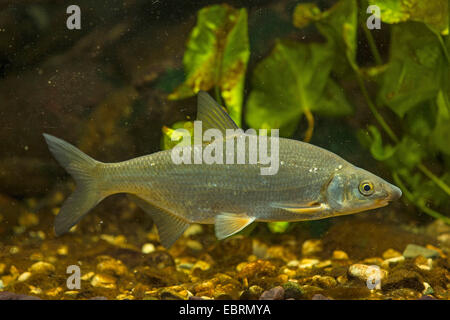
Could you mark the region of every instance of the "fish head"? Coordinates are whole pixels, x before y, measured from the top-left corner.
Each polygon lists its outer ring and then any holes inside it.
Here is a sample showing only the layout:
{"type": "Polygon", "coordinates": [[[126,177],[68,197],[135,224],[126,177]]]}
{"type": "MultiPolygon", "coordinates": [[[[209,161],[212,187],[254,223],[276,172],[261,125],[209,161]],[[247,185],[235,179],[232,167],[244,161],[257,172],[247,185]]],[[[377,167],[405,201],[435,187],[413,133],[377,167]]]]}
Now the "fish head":
{"type": "Polygon", "coordinates": [[[342,169],[334,173],[326,187],[325,193],[325,197],[330,208],[334,215],[342,215],[354,213],[386,206],[389,202],[394,201],[400,198],[402,194],[400,189],[379,177],[365,170],[352,165],[342,169]]]}

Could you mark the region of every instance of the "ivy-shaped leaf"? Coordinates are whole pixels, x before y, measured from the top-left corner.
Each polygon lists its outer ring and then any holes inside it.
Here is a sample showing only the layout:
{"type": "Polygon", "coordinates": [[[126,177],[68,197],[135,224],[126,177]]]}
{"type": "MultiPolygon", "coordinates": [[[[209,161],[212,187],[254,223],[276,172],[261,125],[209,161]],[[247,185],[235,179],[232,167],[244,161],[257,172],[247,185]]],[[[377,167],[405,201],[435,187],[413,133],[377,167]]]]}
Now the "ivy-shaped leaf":
{"type": "Polygon", "coordinates": [[[301,116],[305,109],[315,112],[330,115],[341,115],[351,113],[351,108],[340,88],[328,77],[333,63],[332,57],[333,53],[328,45],[320,44],[306,44],[290,42],[277,42],[271,54],[256,66],[252,80],[252,90],[249,96],[247,104],[246,120],[249,126],[255,128],[279,128],[284,136],[292,135],[301,116]]]}
{"type": "Polygon", "coordinates": [[[370,133],[371,137],[371,139],[370,150],[372,155],[375,159],[380,161],[384,161],[392,157],[396,150],[396,148],[388,144],[389,145],[383,145],[381,134],[375,126],[369,126],[368,129],[370,133]]]}
{"type": "Polygon", "coordinates": [[[448,155],[450,155],[450,105],[449,96],[442,91],[440,91],[437,97],[437,104],[438,108],[436,124],[432,134],[433,141],[439,150],[448,155]]]}
{"type": "Polygon", "coordinates": [[[247,64],[250,52],[249,47],[247,25],[247,13],[245,9],[235,9],[225,4],[211,6],[201,9],[198,13],[197,23],[190,35],[183,61],[187,79],[169,96],[169,99],[181,99],[195,95],[200,90],[207,91],[214,87],[220,88],[222,96],[228,109],[229,114],[238,125],[240,125],[243,99],[243,89],[247,64]]]}
{"type": "Polygon", "coordinates": [[[193,122],[189,121],[180,121],[175,123],[170,127],[163,126],[162,130],[163,134],[161,141],[161,145],[163,150],[171,149],[176,146],[183,146],[193,144],[193,122]],[[183,129],[188,130],[187,131],[175,130],[177,129],[183,129]]]}
{"type": "Polygon", "coordinates": [[[369,4],[376,5],[380,8],[380,17],[383,22],[391,24],[409,21],[416,21],[425,23],[436,32],[444,35],[448,33],[449,18],[448,13],[448,0],[434,0],[430,1],[418,0],[369,0],[369,4]]]}
{"type": "Polygon", "coordinates": [[[445,77],[448,66],[445,59],[437,37],[423,24],[414,22],[408,22],[392,26],[392,32],[390,54],[388,66],[384,74],[379,92],[378,98],[382,104],[385,104],[401,117],[409,110],[421,102],[435,97],[440,89],[445,77]]]}

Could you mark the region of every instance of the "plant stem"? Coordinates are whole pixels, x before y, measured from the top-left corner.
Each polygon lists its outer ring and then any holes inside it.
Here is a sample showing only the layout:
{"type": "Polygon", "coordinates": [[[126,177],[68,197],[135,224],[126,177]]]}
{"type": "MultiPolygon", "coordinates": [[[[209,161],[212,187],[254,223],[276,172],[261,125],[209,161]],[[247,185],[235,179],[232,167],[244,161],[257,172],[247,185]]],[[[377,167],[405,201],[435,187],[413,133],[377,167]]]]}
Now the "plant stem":
{"type": "Polygon", "coordinates": [[[450,196],[450,187],[443,181],[438,177],[435,175],[426,167],[421,163],[416,166],[419,168],[420,172],[421,171],[431,180],[436,184],[445,192],[450,196]]]}
{"type": "Polygon", "coordinates": [[[378,111],[374,103],[372,102],[364,83],[364,81],[362,77],[359,69],[356,69],[355,71],[359,86],[370,109],[376,119],[381,126],[393,141],[397,143],[399,142],[399,138],[394,133],[378,111]]]}
{"type": "Polygon", "coordinates": [[[443,38],[442,38],[441,34],[438,33],[437,36],[439,40],[439,42],[441,46],[445,56],[448,64],[450,64],[450,56],[445,43],[444,42],[443,38]]]}
{"type": "Polygon", "coordinates": [[[415,199],[414,195],[409,191],[401,180],[399,176],[396,172],[395,173],[394,171],[393,176],[395,182],[401,189],[408,201],[409,201],[415,205],[419,208],[425,213],[433,217],[434,218],[439,219],[446,223],[450,225],[450,218],[432,209],[427,207],[425,203],[425,200],[421,198],[419,199],[415,199]]]}
{"type": "Polygon", "coordinates": [[[383,62],[382,61],[381,56],[379,52],[373,37],[371,33],[367,27],[363,25],[362,28],[363,29],[370,48],[372,54],[374,58],[377,65],[382,65],[383,62]]]}
{"type": "Polygon", "coordinates": [[[311,139],[313,134],[314,128],[314,119],[313,115],[309,109],[308,108],[304,108],[304,110],[303,110],[308,123],[308,127],[305,133],[304,142],[309,142],[311,139]]]}

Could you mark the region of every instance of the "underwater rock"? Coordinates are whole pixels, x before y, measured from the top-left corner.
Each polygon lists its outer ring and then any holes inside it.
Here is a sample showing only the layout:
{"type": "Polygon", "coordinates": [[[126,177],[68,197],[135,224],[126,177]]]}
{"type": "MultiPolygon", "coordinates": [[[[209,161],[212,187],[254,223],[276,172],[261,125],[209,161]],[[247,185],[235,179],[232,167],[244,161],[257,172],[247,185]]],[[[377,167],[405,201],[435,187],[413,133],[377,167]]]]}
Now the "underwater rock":
{"type": "Polygon", "coordinates": [[[210,269],[211,267],[211,265],[207,262],[202,260],[198,260],[193,266],[192,269],[193,271],[196,270],[206,271],[210,269]]]}
{"type": "Polygon", "coordinates": [[[55,266],[50,263],[41,261],[33,264],[29,269],[29,270],[31,273],[43,274],[50,274],[55,272],[55,266]]]}
{"type": "Polygon", "coordinates": [[[430,295],[434,293],[434,291],[430,284],[429,284],[426,282],[423,283],[424,287],[424,290],[422,292],[423,295],[430,295]]]}
{"type": "Polygon", "coordinates": [[[91,281],[91,284],[93,287],[97,287],[109,289],[115,289],[116,287],[116,278],[112,276],[103,274],[96,274],[91,281]]]}
{"type": "Polygon", "coordinates": [[[387,274],[387,271],[379,268],[375,268],[375,267],[363,264],[354,264],[349,267],[348,272],[349,276],[359,279],[366,282],[370,277],[376,276],[380,276],[380,280],[383,281],[387,274]]]}
{"type": "Polygon", "coordinates": [[[28,280],[32,275],[32,273],[30,272],[25,272],[21,274],[17,279],[17,281],[22,282],[24,282],[28,280]]]}
{"type": "Polygon", "coordinates": [[[312,285],[315,286],[326,289],[334,287],[337,285],[337,281],[332,277],[330,276],[326,276],[316,275],[312,277],[311,282],[312,285]]]}
{"type": "Polygon", "coordinates": [[[285,299],[299,299],[303,297],[304,293],[301,287],[298,283],[291,281],[288,282],[283,284],[282,286],[284,290],[284,293],[285,299]]]}
{"type": "Polygon", "coordinates": [[[388,269],[398,265],[399,264],[405,261],[405,257],[401,256],[394,257],[384,260],[382,264],[381,265],[383,268],[388,269]]]}
{"type": "Polygon", "coordinates": [[[387,279],[381,282],[381,287],[383,291],[388,291],[398,289],[402,289],[407,288],[412,289],[418,292],[422,292],[425,288],[423,284],[423,279],[421,275],[415,271],[410,270],[401,268],[397,268],[392,271],[389,275],[387,279]]]}
{"type": "Polygon", "coordinates": [[[260,287],[256,285],[254,285],[248,288],[249,289],[244,290],[240,297],[240,300],[258,300],[261,295],[264,291],[263,288],[260,287]]]}
{"type": "Polygon", "coordinates": [[[339,250],[334,250],[332,254],[332,259],[335,260],[348,260],[349,258],[346,252],[339,250]]]}
{"type": "Polygon", "coordinates": [[[259,278],[264,276],[273,277],[277,275],[277,268],[270,262],[266,260],[259,260],[249,263],[243,263],[237,266],[238,278],[246,278],[250,280],[255,278],[259,278]]]}
{"type": "Polygon", "coordinates": [[[285,296],[285,291],[283,287],[279,286],[278,286],[263,292],[260,297],[259,300],[283,300],[285,296]]]}
{"type": "Polygon", "coordinates": [[[388,259],[394,258],[402,256],[403,255],[399,252],[391,248],[387,250],[382,254],[383,259],[387,260],[388,259]]]}
{"type": "Polygon", "coordinates": [[[187,240],[186,243],[186,247],[190,249],[191,251],[195,252],[199,252],[203,250],[203,246],[199,241],[195,240],[187,240]]]}
{"type": "Polygon", "coordinates": [[[111,258],[109,258],[105,260],[98,263],[96,267],[97,271],[100,273],[119,277],[124,276],[128,274],[128,270],[126,266],[122,263],[122,261],[111,258]]]}
{"type": "Polygon", "coordinates": [[[311,268],[319,263],[320,261],[316,259],[302,259],[300,262],[299,266],[298,266],[300,269],[304,269],[311,268]]]}
{"type": "Polygon", "coordinates": [[[323,247],[322,240],[318,239],[311,239],[305,241],[302,246],[302,255],[306,257],[310,256],[314,256],[322,252],[323,251],[323,247]]]}
{"type": "Polygon", "coordinates": [[[203,227],[199,224],[191,224],[186,230],[184,233],[185,238],[186,237],[189,237],[201,234],[203,233],[203,227]]]}
{"type": "Polygon", "coordinates": [[[142,253],[147,254],[151,253],[155,251],[155,246],[151,243],[147,243],[143,245],[141,251],[142,253]]]}
{"type": "Polygon", "coordinates": [[[314,294],[312,298],[312,300],[334,300],[330,298],[323,295],[319,293],[318,294],[314,294]]]}
{"type": "Polygon", "coordinates": [[[406,258],[414,258],[420,255],[426,258],[435,258],[439,257],[439,252],[434,250],[428,249],[424,247],[413,244],[408,244],[404,252],[403,251],[403,256],[406,258]]]}
{"type": "Polygon", "coordinates": [[[414,259],[414,264],[419,268],[423,270],[430,271],[432,267],[432,260],[433,259],[429,258],[428,259],[420,255],[414,259]]]}

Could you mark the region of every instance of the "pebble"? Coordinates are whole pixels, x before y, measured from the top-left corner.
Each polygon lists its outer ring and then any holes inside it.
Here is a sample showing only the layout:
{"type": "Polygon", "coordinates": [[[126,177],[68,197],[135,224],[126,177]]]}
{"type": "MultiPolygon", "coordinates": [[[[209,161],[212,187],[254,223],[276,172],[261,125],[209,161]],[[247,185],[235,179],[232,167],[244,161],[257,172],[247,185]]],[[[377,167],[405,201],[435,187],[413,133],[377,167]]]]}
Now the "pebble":
{"type": "Polygon", "coordinates": [[[248,289],[244,290],[240,297],[240,300],[255,300],[259,299],[259,298],[264,291],[260,286],[254,285],[252,287],[251,285],[248,289]]]}
{"type": "Polygon", "coordinates": [[[312,298],[312,300],[332,300],[332,299],[323,295],[319,293],[318,294],[314,294],[312,298]]]}
{"type": "Polygon", "coordinates": [[[431,295],[435,292],[434,291],[430,284],[426,283],[428,282],[423,282],[424,288],[424,290],[422,292],[423,295],[431,295]]]}
{"type": "Polygon", "coordinates": [[[423,270],[430,271],[432,268],[433,263],[431,258],[428,258],[428,259],[422,256],[419,256],[414,259],[414,263],[415,263],[417,267],[423,270]]]}
{"type": "MultiPolygon", "coordinates": [[[[299,264],[300,264],[298,260],[292,260],[288,262],[287,267],[294,268],[298,268],[299,264]]],[[[0,273],[1,275],[1,271],[0,273]]]]}
{"type": "Polygon", "coordinates": [[[46,292],[45,294],[50,297],[55,297],[61,294],[64,290],[60,287],[56,287],[56,288],[51,289],[47,291],[46,292]]]}
{"type": "Polygon", "coordinates": [[[369,265],[374,265],[381,266],[384,260],[378,257],[370,257],[372,258],[367,258],[363,260],[363,263],[369,265]]]}
{"type": "Polygon", "coordinates": [[[395,258],[403,255],[399,252],[393,249],[387,249],[382,255],[383,259],[387,260],[388,259],[395,258]]]}
{"type": "Polygon", "coordinates": [[[332,254],[332,259],[335,260],[348,260],[349,258],[346,252],[339,250],[334,250],[332,254]]]}
{"type": "Polygon", "coordinates": [[[3,282],[0,278],[0,290],[4,289],[5,287],[3,282]]]}
{"type": "Polygon", "coordinates": [[[199,224],[193,224],[189,226],[184,233],[184,236],[188,237],[198,235],[202,233],[203,233],[203,227],[199,224]]]}
{"type": "Polygon", "coordinates": [[[300,261],[299,268],[311,268],[320,262],[319,260],[315,259],[303,259],[300,261]]]}
{"type": "Polygon", "coordinates": [[[143,252],[141,253],[148,254],[155,251],[155,246],[151,243],[145,243],[142,247],[141,251],[143,252]]]}
{"type": "Polygon", "coordinates": [[[61,256],[65,256],[68,255],[68,247],[67,245],[64,245],[60,246],[57,250],[57,254],[61,256]]]}
{"type": "Polygon", "coordinates": [[[350,266],[348,270],[348,274],[353,277],[357,278],[363,281],[367,281],[369,278],[380,275],[380,280],[383,280],[387,275],[387,271],[384,270],[379,268],[375,268],[375,267],[363,264],[355,264],[350,266]]]}
{"type": "Polygon", "coordinates": [[[391,268],[405,261],[405,257],[401,256],[396,256],[398,257],[395,257],[384,260],[381,266],[386,269],[391,268]]]}
{"type": "Polygon", "coordinates": [[[435,250],[428,249],[424,247],[413,244],[408,244],[404,252],[403,251],[403,256],[406,258],[414,258],[420,255],[426,258],[435,258],[439,257],[439,253],[435,250]]]}
{"type": "Polygon", "coordinates": [[[0,300],[42,300],[38,297],[25,295],[23,294],[17,294],[12,292],[4,291],[5,292],[0,292],[0,300]]]}
{"type": "Polygon", "coordinates": [[[318,239],[311,239],[305,241],[302,246],[302,255],[305,256],[313,256],[322,252],[323,248],[322,240],[318,239]]]}
{"type": "Polygon", "coordinates": [[[96,268],[99,273],[107,274],[111,275],[118,276],[118,277],[126,275],[128,271],[127,267],[119,260],[118,260],[112,258],[105,260],[98,263],[96,268]]]}
{"type": "Polygon", "coordinates": [[[324,260],[326,261],[322,261],[315,265],[316,268],[326,268],[332,265],[332,264],[331,260],[324,260]]]}
{"type": "Polygon", "coordinates": [[[423,284],[423,280],[421,276],[417,272],[406,269],[400,269],[396,268],[389,276],[387,279],[381,282],[382,291],[386,291],[398,289],[403,289],[407,288],[412,289],[418,292],[422,292],[425,288],[423,284]]]}
{"type": "Polygon", "coordinates": [[[29,271],[33,273],[44,274],[51,274],[55,272],[55,266],[50,263],[41,261],[33,264],[29,269],[29,271]]]}
{"type": "Polygon", "coordinates": [[[193,265],[192,269],[195,270],[195,269],[199,269],[203,271],[209,270],[211,267],[212,266],[208,263],[202,260],[197,260],[197,262],[193,265]]]}
{"type": "Polygon", "coordinates": [[[18,278],[17,281],[21,282],[25,282],[26,281],[31,277],[32,273],[30,272],[26,272],[22,273],[18,278]]]}
{"type": "Polygon", "coordinates": [[[284,299],[285,291],[283,287],[279,286],[278,286],[263,292],[260,297],[259,300],[282,300],[284,299]]]}
{"type": "Polygon", "coordinates": [[[282,286],[284,290],[284,298],[287,299],[293,298],[294,299],[301,299],[304,294],[304,293],[300,285],[297,283],[293,281],[289,281],[285,283],[282,286]]]}
{"type": "Polygon", "coordinates": [[[97,274],[92,278],[91,283],[91,285],[94,287],[99,287],[109,289],[115,289],[116,287],[116,278],[109,275],[101,274],[97,274]]]}
{"type": "Polygon", "coordinates": [[[193,240],[188,240],[186,243],[186,245],[189,249],[193,251],[198,252],[203,250],[203,246],[199,241],[193,240]]]}
{"type": "Polygon", "coordinates": [[[93,272],[89,272],[87,273],[83,275],[82,275],[80,279],[84,281],[88,281],[96,274],[93,272]]]}
{"type": "Polygon", "coordinates": [[[79,292],[80,291],[73,290],[69,290],[71,291],[66,291],[65,290],[64,295],[75,298],[78,296],[79,292]]]}
{"type": "Polygon", "coordinates": [[[332,277],[330,276],[326,276],[316,275],[312,277],[312,285],[315,286],[320,287],[325,289],[334,287],[337,285],[337,281],[332,277]]]}

